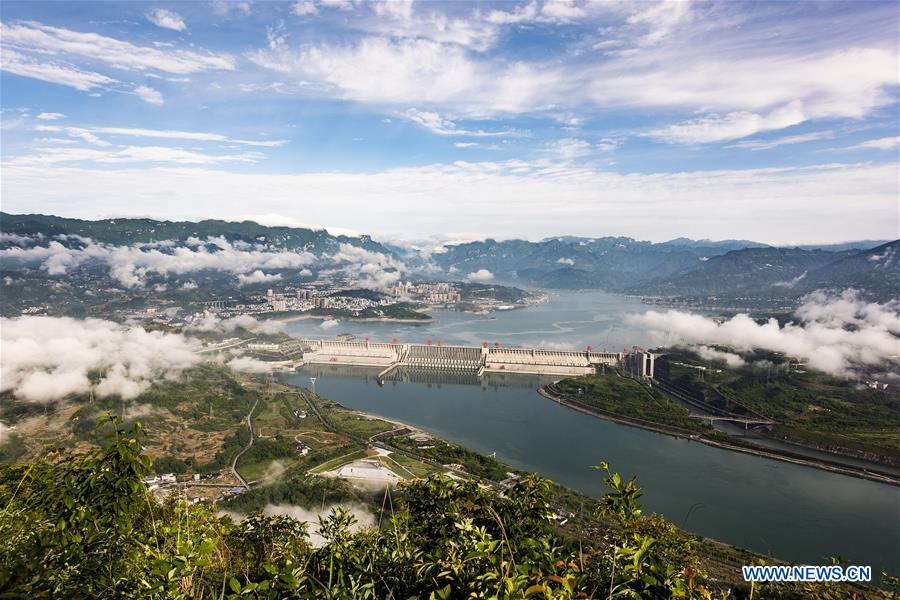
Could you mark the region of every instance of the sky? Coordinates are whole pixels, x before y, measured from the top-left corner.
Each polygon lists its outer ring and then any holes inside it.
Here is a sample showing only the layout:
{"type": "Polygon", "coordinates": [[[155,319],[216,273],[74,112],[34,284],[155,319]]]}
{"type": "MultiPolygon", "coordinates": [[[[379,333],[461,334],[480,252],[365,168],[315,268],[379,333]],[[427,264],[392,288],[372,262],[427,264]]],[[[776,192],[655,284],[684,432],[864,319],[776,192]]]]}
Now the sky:
{"type": "Polygon", "coordinates": [[[597,2],[537,0],[498,3],[329,0],[237,2],[3,2],[0,8],[1,202],[4,212],[37,212],[84,218],[139,216],[170,219],[251,218],[262,223],[326,227],[333,232],[361,232],[392,240],[624,235],[658,242],[677,237],[751,240],[781,244],[900,238],[900,59],[897,2],[597,2]]]}

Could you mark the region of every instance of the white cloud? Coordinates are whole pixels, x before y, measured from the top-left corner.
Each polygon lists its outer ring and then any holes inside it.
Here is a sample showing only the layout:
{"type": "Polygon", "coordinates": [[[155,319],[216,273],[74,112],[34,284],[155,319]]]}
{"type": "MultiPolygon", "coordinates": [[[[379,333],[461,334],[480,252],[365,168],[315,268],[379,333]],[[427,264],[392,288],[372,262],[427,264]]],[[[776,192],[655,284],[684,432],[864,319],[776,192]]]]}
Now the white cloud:
{"type": "Polygon", "coordinates": [[[340,10],[347,11],[353,10],[354,6],[352,0],[318,0],[318,2],[323,8],[336,9],[340,10]]]}
{"type": "Polygon", "coordinates": [[[359,237],[361,232],[354,230],[341,228],[327,227],[316,224],[311,224],[301,220],[283,215],[269,213],[271,214],[260,214],[230,215],[222,217],[223,220],[234,222],[252,221],[261,225],[272,227],[287,227],[308,229],[316,231],[326,231],[333,235],[343,235],[349,237],[359,237]]]}
{"type": "Polygon", "coordinates": [[[126,399],[134,398],[149,387],[153,381],[174,377],[197,361],[196,344],[182,335],[148,331],[98,319],[78,320],[66,317],[46,317],[25,316],[10,319],[2,318],[1,328],[3,355],[0,392],[11,391],[16,398],[31,402],[49,402],[63,399],[73,394],[86,394],[92,387],[98,396],[120,396],[126,399]],[[90,374],[100,378],[92,382],[90,374]]]}
{"type": "Polygon", "coordinates": [[[494,276],[489,270],[485,269],[480,269],[466,275],[466,280],[473,282],[487,282],[493,280],[494,276]]]}
{"type": "Polygon", "coordinates": [[[213,0],[212,4],[214,14],[225,17],[235,14],[246,16],[252,12],[252,6],[253,2],[250,0],[213,0]]]}
{"type": "Polygon", "coordinates": [[[700,345],[692,348],[700,357],[706,360],[714,362],[724,362],[729,368],[738,368],[747,364],[740,355],[731,352],[723,351],[704,345],[700,345]]]}
{"type": "Polygon", "coordinates": [[[730,169],[621,174],[591,166],[544,161],[513,161],[457,162],[363,172],[316,172],[303,174],[241,173],[199,168],[118,169],[108,170],[5,164],[2,197],[5,212],[60,212],[60,199],[66,199],[66,216],[92,217],[125,216],[121,198],[131,198],[132,215],[187,219],[207,218],[209,214],[246,215],[248,198],[253,198],[256,213],[301,216],[297,198],[316,198],[302,205],[303,222],[336,223],[351,229],[398,238],[457,232],[471,238],[489,223],[491,236],[544,238],[549,230],[559,235],[627,235],[662,241],[677,235],[701,239],[725,230],[733,237],[771,243],[817,243],[827,240],[896,238],[897,198],[900,194],[897,164],[826,164],[785,168],[730,169]],[[710,211],[708,198],[716,198],[716,211],[710,211]],[[428,198],[428,210],[422,210],[422,198],[428,198]]]}
{"type": "Polygon", "coordinates": [[[778,109],[765,116],[749,112],[735,112],[724,115],[710,115],[657,130],[651,131],[649,135],[659,138],[670,143],[692,144],[714,142],[741,138],[761,132],[789,127],[803,122],[807,119],[799,102],[795,102],[778,109]]]}
{"type": "MultiPolygon", "coordinates": [[[[22,164],[51,164],[71,162],[90,162],[116,164],[121,163],[170,163],[190,165],[207,165],[228,162],[251,163],[257,162],[265,156],[257,152],[247,152],[226,155],[206,153],[171,147],[151,146],[119,146],[114,149],[99,149],[68,147],[55,147],[39,148],[36,154],[17,157],[11,162],[22,164]]],[[[110,144],[89,133],[76,135],[98,146],[109,147],[110,144]]]]}
{"type": "Polygon", "coordinates": [[[618,10],[614,7],[605,5],[600,2],[569,0],[532,0],[526,3],[518,5],[509,11],[493,10],[486,15],[485,20],[491,23],[502,25],[537,23],[568,24],[618,10]]]}
{"type": "Polygon", "coordinates": [[[573,266],[575,263],[574,259],[565,257],[561,258],[560,258],[556,261],[557,263],[566,265],[573,266]]]}
{"type": "Polygon", "coordinates": [[[21,235],[9,232],[0,232],[0,243],[7,243],[19,246],[25,246],[29,245],[35,241],[35,239],[29,236],[21,235]]]}
{"type": "MultiPolygon", "coordinates": [[[[709,57],[691,68],[671,72],[658,65],[651,69],[637,67],[635,73],[622,73],[622,77],[606,90],[611,98],[619,98],[624,102],[646,106],[689,106],[731,109],[726,115],[713,114],[653,132],[657,136],[672,142],[699,143],[739,138],[759,132],[787,127],[812,119],[836,117],[859,118],[876,108],[892,101],[887,89],[898,84],[895,52],[876,48],[854,48],[807,56],[759,56],[739,57],[728,63],[709,57]]],[[[669,56],[671,64],[680,62],[680,58],[669,56]]],[[[630,65],[635,61],[623,61],[621,65],[630,65]]]]}
{"type": "Polygon", "coordinates": [[[490,137],[495,136],[512,136],[519,135],[517,131],[507,130],[492,132],[493,131],[459,129],[454,122],[442,117],[437,112],[421,111],[414,109],[410,109],[401,115],[424,127],[433,133],[446,136],[490,137]]]}
{"type": "Polygon", "coordinates": [[[414,0],[384,0],[374,3],[374,9],[377,15],[385,16],[403,21],[410,21],[413,17],[413,10],[414,0]]]}
{"type": "Polygon", "coordinates": [[[276,282],[281,280],[282,278],[281,274],[268,274],[258,269],[248,274],[239,273],[237,278],[239,286],[276,282]]]}
{"type": "Polygon", "coordinates": [[[863,149],[868,149],[889,150],[897,148],[900,143],[900,136],[895,136],[891,137],[887,137],[865,141],[851,146],[847,148],[848,150],[863,149]]]}
{"type": "Polygon", "coordinates": [[[260,374],[272,371],[272,366],[263,361],[251,357],[241,356],[233,359],[227,363],[227,366],[232,369],[239,372],[254,374],[260,374]]]}
{"type": "MultiPolygon", "coordinates": [[[[6,56],[8,48],[45,55],[72,55],[103,62],[115,68],[141,72],[154,71],[183,75],[197,72],[235,69],[235,61],[230,55],[186,50],[134,45],[128,42],[94,33],[83,33],[30,21],[10,24],[0,23],[0,35],[6,56]]],[[[101,82],[78,89],[87,89],[112,81],[105,78],[101,82]]]]}
{"type": "Polygon", "coordinates": [[[261,269],[300,269],[315,262],[315,256],[307,252],[271,251],[254,245],[248,249],[231,244],[223,238],[208,238],[206,243],[214,244],[215,250],[207,249],[205,243],[199,240],[195,248],[182,246],[168,247],[165,252],[159,249],[163,244],[120,246],[100,244],[87,240],[82,247],[66,247],[58,241],[52,241],[46,246],[35,246],[30,248],[12,247],[0,251],[0,261],[16,264],[38,264],[51,275],[65,274],[70,269],[91,260],[100,261],[108,265],[112,277],[126,287],[136,287],[144,285],[146,276],[152,274],[165,276],[179,275],[206,270],[220,271],[244,277],[243,282],[250,283],[271,278],[263,273],[261,269]]]}
{"type": "Polygon", "coordinates": [[[298,521],[308,524],[310,544],[315,548],[322,547],[326,542],[325,538],[321,535],[318,529],[322,519],[326,518],[336,509],[341,509],[351,513],[355,520],[348,529],[352,534],[367,528],[372,528],[376,526],[376,520],[374,514],[364,505],[357,503],[342,503],[323,506],[321,511],[311,510],[299,506],[286,504],[269,504],[264,507],[263,514],[267,516],[286,515],[298,521]]]}
{"type": "Polygon", "coordinates": [[[88,129],[73,127],[66,127],[55,125],[39,125],[35,126],[35,131],[50,132],[63,132],[74,138],[80,139],[90,144],[98,146],[110,146],[110,143],[103,140],[98,137],[88,129]]]}
{"type": "Polygon", "coordinates": [[[143,128],[102,126],[92,127],[73,127],[54,125],[37,125],[34,130],[52,132],[64,132],[74,137],[81,137],[84,133],[119,136],[124,136],[148,138],[173,139],[207,142],[216,142],[261,147],[278,147],[287,144],[288,140],[247,140],[231,138],[222,134],[206,132],[197,132],[173,130],[162,130],[143,128]]]}
{"type": "Polygon", "coordinates": [[[508,24],[516,24],[534,21],[537,20],[539,12],[537,0],[533,0],[526,4],[515,7],[512,11],[492,10],[487,16],[487,20],[492,23],[505,25],[508,24]]]}
{"type": "Polygon", "coordinates": [[[746,140],[733,144],[727,147],[748,149],[752,151],[766,150],[780,146],[834,138],[834,133],[831,131],[821,131],[782,137],[769,140],[746,140]]]}
{"type": "Polygon", "coordinates": [[[846,290],[838,296],[819,291],[810,295],[795,313],[798,321],[781,326],[773,318],[760,325],[748,315],[741,314],[721,323],[704,316],[671,310],[664,313],[653,311],[631,317],[630,322],[647,328],[670,342],[697,345],[713,344],[741,350],[758,349],[779,352],[807,361],[810,367],[837,376],[844,376],[860,370],[889,368],[894,370],[898,367],[897,346],[900,333],[900,302],[894,301],[884,304],[864,302],[854,290],[846,290]]]}
{"type": "Polygon", "coordinates": [[[158,91],[148,86],[140,85],[135,88],[135,93],[143,100],[148,103],[156,105],[160,105],[164,104],[164,100],[162,94],[158,91]]]}
{"type": "Polygon", "coordinates": [[[313,0],[301,0],[292,5],[292,13],[299,16],[306,16],[318,13],[318,8],[313,0]]]}
{"type": "MultiPolygon", "coordinates": [[[[469,22],[494,25],[457,42],[426,33],[419,13],[406,17],[367,19],[363,30],[374,33],[351,43],[306,44],[297,49],[261,50],[250,54],[251,61],[301,82],[304,94],[318,94],[366,103],[404,108],[414,104],[420,111],[465,118],[603,107],[608,108],[675,108],[703,115],[670,128],[656,127],[655,135],[672,141],[692,143],[733,139],[810,120],[835,117],[858,118],[895,100],[891,90],[900,83],[896,65],[896,52],[886,46],[890,41],[835,40],[831,37],[792,46],[780,42],[759,46],[761,31],[756,24],[736,33],[723,26],[716,36],[715,13],[698,21],[688,2],[641,3],[636,11],[622,5],[595,3],[533,3],[512,10],[470,15],[469,22]],[[500,26],[515,22],[540,21],[548,10],[559,20],[598,16],[621,18],[624,27],[642,31],[633,45],[601,56],[579,51],[567,55],[523,60],[500,53],[478,54],[493,44],[500,26]],[[748,46],[760,49],[748,53],[748,46]]],[[[800,26],[788,23],[784,38],[800,26]]]]}
{"type": "Polygon", "coordinates": [[[808,272],[804,270],[804,272],[797,276],[789,280],[776,282],[772,286],[792,289],[799,283],[806,278],[808,272]]]}
{"type": "Polygon", "coordinates": [[[342,243],[339,247],[339,251],[330,258],[339,263],[349,263],[351,265],[343,268],[346,275],[355,279],[360,286],[378,290],[382,290],[399,281],[401,274],[408,269],[405,264],[389,255],[364,249],[350,244],[342,243]]]}
{"type": "Polygon", "coordinates": [[[440,104],[449,106],[452,112],[469,115],[540,110],[546,90],[556,88],[559,74],[520,63],[486,68],[470,59],[464,47],[417,38],[395,39],[369,37],[352,46],[303,46],[296,52],[285,50],[252,52],[248,58],[262,67],[306,81],[316,81],[329,90],[328,94],[351,100],[370,103],[433,105],[440,104]]]}
{"type": "Polygon", "coordinates": [[[478,9],[467,15],[455,16],[441,10],[441,3],[415,3],[410,0],[382,0],[368,4],[373,8],[374,14],[361,21],[358,25],[364,31],[386,37],[427,40],[448,45],[456,46],[482,52],[494,46],[500,32],[498,25],[483,18],[478,9]]]}
{"type": "Polygon", "coordinates": [[[56,120],[61,119],[66,117],[63,113],[53,112],[40,112],[36,117],[37,119],[42,120],[56,120]]]}
{"type": "Polygon", "coordinates": [[[284,323],[276,320],[258,320],[250,315],[243,315],[222,319],[211,313],[207,313],[201,319],[192,321],[186,328],[187,332],[222,333],[232,333],[239,329],[243,329],[252,333],[273,334],[284,331],[284,323]]]}
{"type": "Polygon", "coordinates": [[[147,19],[152,23],[159,27],[181,32],[187,29],[186,25],[181,16],[174,12],[163,8],[156,8],[147,15],[147,19]]]}
{"type": "MultiPolygon", "coordinates": [[[[0,69],[13,74],[71,87],[78,90],[86,91],[116,83],[115,79],[106,76],[95,72],[82,70],[74,67],[57,63],[40,61],[4,47],[0,56],[0,69]]],[[[5,26],[0,23],[0,33],[5,26]]]]}
{"type": "Polygon", "coordinates": [[[570,160],[574,158],[590,155],[592,146],[588,141],[572,138],[559,139],[549,145],[550,149],[556,153],[564,160],[570,160]]]}
{"type": "Polygon", "coordinates": [[[649,30],[641,39],[639,43],[650,45],[660,43],[676,27],[685,21],[690,19],[691,13],[691,3],[687,0],[663,0],[646,5],[642,3],[638,3],[640,11],[628,17],[627,22],[631,24],[646,25],[649,30]]]}
{"type": "Polygon", "coordinates": [[[576,20],[586,16],[587,12],[585,7],[585,3],[577,2],[574,0],[546,0],[541,10],[541,14],[552,19],[564,21],[576,20]]]}

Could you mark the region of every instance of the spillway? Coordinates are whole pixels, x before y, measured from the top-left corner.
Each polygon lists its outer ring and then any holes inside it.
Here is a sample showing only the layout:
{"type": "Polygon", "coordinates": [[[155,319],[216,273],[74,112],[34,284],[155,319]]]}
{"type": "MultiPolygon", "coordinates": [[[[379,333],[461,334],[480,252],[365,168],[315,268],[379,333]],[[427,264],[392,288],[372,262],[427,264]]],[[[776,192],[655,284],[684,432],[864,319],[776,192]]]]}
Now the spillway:
{"type": "Polygon", "coordinates": [[[486,373],[499,373],[574,376],[594,373],[602,365],[615,367],[624,365],[629,355],[625,353],[561,351],[536,348],[513,348],[418,344],[383,343],[328,340],[301,340],[299,344],[303,357],[302,362],[309,364],[334,364],[379,367],[384,367],[378,378],[383,379],[393,370],[399,367],[435,371],[454,371],[473,374],[479,377],[486,373]]]}

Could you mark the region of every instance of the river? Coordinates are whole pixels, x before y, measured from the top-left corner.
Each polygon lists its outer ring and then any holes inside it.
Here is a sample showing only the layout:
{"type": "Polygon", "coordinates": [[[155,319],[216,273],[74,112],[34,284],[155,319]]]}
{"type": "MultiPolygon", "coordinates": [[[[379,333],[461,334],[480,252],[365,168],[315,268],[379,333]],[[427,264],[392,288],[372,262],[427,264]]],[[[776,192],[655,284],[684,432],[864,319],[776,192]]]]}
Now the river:
{"type": "MultiPolygon", "coordinates": [[[[375,383],[375,370],[311,366],[284,378],[289,383],[309,388],[309,376],[316,376],[315,391],[346,406],[400,420],[482,453],[495,453],[498,459],[522,470],[537,472],[573,489],[598,497],[605,490],[601,479],[590,467],[605,459],[625,477],[636,476],[645,493],[642,499],[646,511],[662,514],[678,525],[702,535],[784,559],[812,564],[825,563],[828,556],[840,555],[852,564],[871,565],[874,572],[900,573],[900,488],[816,469],[715,448],[706,445],[596,419],[557,404],[538,395],[535,390],[549,380],[528,376],[489,379],[483,384],[437,373],[415,381],[388,381],[382,388],[375,383]]],[[[437,310],[435,322],[425,325],[385,323],[343,323],[328,333],[347,332],[376,339],[396,337],[405,342],[430,337],[450,343],[478,344],[483,338],[518,345],[621,347],[634,343],[653,344],[622,322],[623,315],[645,309],[640,303],[597,292],[564,294],[538,307],[495,314],[493,318],[437,310]]],[[[314,321],[297,321],[287,325],[292,335],[324,335],[314,321]]]]}
{"type": "Polygon", "coordinates": [[[434,309],[430,314],[435,318],[431,323],[362,322],[343,321],[334,325],[315,320],[290,321],[286,323],[287,332],[298,337],[325,337],[347,332],[361,339],[368,337],[375,342],[388,342],[393,336],[405,343],[425,343],[426,339],[441,340],[446,344],[481,345],[484,340],[493,343],[498,341],[503,345],[538,347],[565,350],[583,350],[588,344],[601,351],[606,346],[611,352],[635,345],[648,345],[655,341],[648,338],[645,332],[624,322],[623,315],[641,313],[648,308],[639,301],[597,291],[554,293],[550,300],[528,308],[493,312],[488,315],[434,309]]]}

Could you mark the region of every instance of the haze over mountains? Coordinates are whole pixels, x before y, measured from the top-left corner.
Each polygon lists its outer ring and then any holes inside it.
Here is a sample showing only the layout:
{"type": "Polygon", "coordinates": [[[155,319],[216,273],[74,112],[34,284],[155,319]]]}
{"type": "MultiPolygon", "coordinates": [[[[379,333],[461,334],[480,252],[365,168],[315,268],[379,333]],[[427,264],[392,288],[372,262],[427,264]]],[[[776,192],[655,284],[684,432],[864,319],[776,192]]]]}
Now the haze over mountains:
{"type": "MultiPolygon", "coordinates": [[[[14,215],[2,213],[0,217],[2,270],[6,276],[27,264],[26,255],[44,259],[55,251],[67,257],[78,251],[86,257],[60,260],[62,268],[86,260],[116,255],[113,247],[139,245],[128,255],[139,260],[152,250],[161,261],[178,248],[198,248],[212,256],[227,250],[243,260],[242,252],[256,252],[254,261],[241,260],[239,266],[220,267],[242,278],[243,284],[266,284],[278,279],[334,273],[339,264],[366,275],[363,284],[377,289],[403,278],[444,278],[492,281],[552,289],[600,289],[623,293],[712,302],[759,300],[792,301],[815,289],[854,287],[870,300],[891,301],[900,287],[900,241],[874,240],[792,248],[774,247],[747,240],[692,240],[682,237],[658,244],[626,237],[554,237],[538,241],[490,239],[439,246],[426,252],[416,247],[381,243],[368,236],[334,236],[324,230],[265,226],[249,221],[170,222],[147,219],[114,219],[87,221],[40,215],[14,215]],[[103,252],[91,251],[82,237],[107,246],[103,252]],[[307,257],[298,263],[295,254],[307,257]]],[[[139,273],[169,275],[171,271],[185,275],[190,269],[144,265],[139,273]]],[[[199,262],[197,271],[219,268],[216,262],[199,262]]],[[[42,270],[53,273],[44,261],[42,270]]]]}

